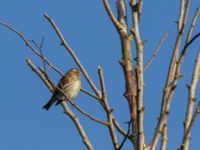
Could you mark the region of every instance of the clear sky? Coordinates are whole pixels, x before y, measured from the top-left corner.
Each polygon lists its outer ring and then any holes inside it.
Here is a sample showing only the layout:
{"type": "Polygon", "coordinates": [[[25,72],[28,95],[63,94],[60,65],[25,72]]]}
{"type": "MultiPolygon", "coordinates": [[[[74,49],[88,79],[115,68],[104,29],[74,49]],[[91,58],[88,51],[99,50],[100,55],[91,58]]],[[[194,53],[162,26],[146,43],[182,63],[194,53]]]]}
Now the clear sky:
{"type": "MultiPolygon", "coordinates": [[[[0,11],[0,19],[11,25],[21,32],[30,40],[41,41],[42,37],[45,37],[44,47],[44,53],[51,61],[54,64],[64,72],[73,67],[76,67],[73,61],[64,48],[60,46],[60,42],[48,22],[44,19],[43,14],[48,13],[55,21],[62,31],[67,40],[78,56],[97,86],[99,87],[97,71],[98,64],[102,66],[104,71],[109,102],[111,106],[115,110],[114,114],[122,126],[126,129],[127,125],[123,123],[129,120],[127,103],[123,96],[124,90],[123,72],[118,62],[121,58],[121,54],[119,38],[117,33],[106,13],[101,0],[78,0],[80,1],[70,0],[49,1],[33,0],[29,1],[25,0],[1,0],[0,11]]],[[[79,136],[70,119],[64,115],[60,106],[54,107],[48,112],[42,109],[43,104],[51,97],[51,94],[36,75],[28,68],[25,62],[25,58],[31,58],[35,64],[42,66],[41,62],[25,45],[21,39],[0,25],[0,68],[1,72],[0,81],[1,100],[0,107],[0,150],[61,150],[84,150],[85,148],[79,136]]],[[[176,24],[174,23],[177,19],[179,14],[179,0],[171,0],[165,1],[156,0],[152,1],[144,1],[144,7],[140,25],[142,39],[148,41],[144,49],[145,64],[147,62],[161,37],[168,31],[172,32],[159,52],[157,57],[151,66],[145,73],[145,92],[144,96],[145,112],[145,130],[147,143],[149,142],[153,134],[159,112],[163,89],[176,34],[176,24]]],[[[199,40],[190,48],[182,70],[185,77],[181,79],[172,103],[171,112],[169,118],[169,142],[168,149],[177,149],[182,139],[183,127],[183,121],[185,113],[188,92],[185,84],[190,83],[192,70],[196,54],[199,47],[199,40]]],[[[91,121],[83,116],[72,107],[70,108],[79,115],[84,127],[96,150],[106,149],[107,150],[112,149],[112,145],[109,137],[107,128],[101,126],[91,121]]],[[[101,111],[101,107],[93,99],[81,93],[74,101],[85,110],[101,119],[105,119],[105,115],[101,111]]],[[[195,150],[199,146],[200,132],[200,118],[198,118],[192,131],[191,150],[195,150]]],[[[189,14],[189,22],[200,3],[200,1],[191,1],[191,10],[189,14]]],[[[59,81],[59,76],[49,69],[47,71],[55,82],[59,81]]],[[[91,90],[82,76],[83,86],[86,89],[91,90]]],[[[123,150],[131,149],[130,143],[128,141],[123,150]]],[[[113,10],[116,8],[114,0],[110,4],[113,10]]],[[[200,19],[195,31],[197,33],[200,29],[200,19]]],[[[197,96],[200,96],[198,88],[197,96]]],[[[120,136],[119,140],[123,140],[120,136]]]]}

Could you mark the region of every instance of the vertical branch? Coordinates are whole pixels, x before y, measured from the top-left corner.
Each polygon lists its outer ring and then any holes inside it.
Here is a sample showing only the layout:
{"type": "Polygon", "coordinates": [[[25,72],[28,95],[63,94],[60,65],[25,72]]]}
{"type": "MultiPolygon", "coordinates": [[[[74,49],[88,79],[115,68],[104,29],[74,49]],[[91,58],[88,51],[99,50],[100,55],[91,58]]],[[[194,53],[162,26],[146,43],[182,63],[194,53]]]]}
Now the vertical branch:
{"type": "Polygon", "coordinates": [[[182,39],[185,26],[186,22],[187,22],[187,18],[190,4],[190,0],[187,0],[186,5],[184,0],[181,0],[180,9],[180,13],[178,23],[178,31],[175,45],[171,59],[166,82],[163,94],[162,103],[159,121],[158,121],[154,135],[150,144],[150,148],[151,150],[155,150],[157,144],[160,137],[160,134],[162,130],[164,125],[167,124],[167,119],[170,109],[172,98],[179,78],[182,76],[177,66],[177,62],[179,58],[179,52],[182,39]]]}
{"type": "Polygon", "coordinates": [[[123,69],[125,80],[125,84],[126,90],[124,95],[126,98],[128,102],[132,120],[132,130],[133,142],[136,147],[137,143],[137,113],[136,94],[136,81],[134,73],[132,57],[131,38],[129,38],[128,33],[127,35],[128,30],[126,14],[126,4],[125,0],[117,0],[117,4],[118,20],[117,20],[113,14],[107,1],[108,0],[103,0],[104,5],[111,20],[117,29],[118,32],[121,40],[122,56],[120,63],[123,69]]]}
{"type": "Polygon", "coordinates": [[[143,0],[139,0],[139,6],[138,17],[139,21],[141,16],[143,5],[143,0]]]}
{"type": "Polygon", "coordinates": [[[185,7],[184,12],[183,21],[182,19],[181,28],[179,31],[182,35],[182,32],[184,32],[185,25],[187,24],[188,16],[190,4],[190,0],[186,0],[185,6],[183,7],[185,7]]]}
{"type": "Polygon", "coordinates": [[[198,104],[198,105],[191,120],[187,130],[186,131],[184,135],[180,150],[185,150],[185,145],[187,142],[187,140],[193,125],[196,119],[200,112],[200,100],[198,104]]]}
{"type": "Polygon", "coordinates": [[[114,15],[107,0],[103,0],[103,3],[106,10],[111,20],[115,26],[117,30],[119,30],[121,26],[121,25],[114,15]]]}
{"type": "Polygon", "coordinates": [[[180,0],[180,10],[179,14],[178,27],[178,31],[180,32],[181,31],[183,19],[184,13],[185,7],[184,9],[185,5],[185,0],[180,0]]]}
{"type": "Polygon", "coordinates": [[[112,140],[113,146],[115,150],[117,150],[119,148],[119,144],[117,138],[114,128],[114,125],[113,120],[114,120],[112,115],[112,111],[107,101],[107,97],[105,85],[104,79],[103,72],[102,68],[99,65],[98,70],[99,78],[101,86],[102,96],[102,98],[103,106],[105,110],[107,115],[107,119],[109,124],[108,126],[112,140]]]}
{"type": "Polygon", "coordinates": [[[33,40],[32,41],[32,42],[39,50],[42,57],[43,67],[46,72],[46,64],[44,60],[43,49],[42,48],[44,40],[44,38],[43,38],[41,43],[40,46],[33,40]]]}
{"type": "Polygon", "coordinates": [[[137,125],[137,112],[136,93],[136,82],[135,73],[134,75],[135,70],[133,68],[132,51],[131,44],[131,40],[128,35],[127,33],[128,28],[126,15],[126,5],[125,0],[118,0],[117,2],[118,18],[119,22],[123,25],[123,30],[120,30],[119,33],[121,41],[122,53],[122,58],[120,62],[121,65],[123,69],[125,80],[126,86],[125,84],[126,90],[124,96],[125,96],[128,102],[131,116],[132,126],[132,134],[134,146],[137,147],[137,132],[138,134],[137,125]]]}
{"type": "MultiPolygon", "coordinates": [[[[126,29],[127,31],[127,16],[126,1],[124,0],[117,0],[117,5],[118,17],[118,21],[119,21],[121,25],[123,25],[126,29]]],[[[126,30],[125,32],[127,32],[126,30]]]]}
{"type": "Polygon", "coordinates": [[[137,56],[137,108],[138,114],[137,112],[138,118],[138,144],[137,146],[138,150],[143,150],[144,148],[145,143],[144,134],[143,120],[144,116],[143,96],[143,88],[144,84],[143,77],[143,43],[140,36],[139,27],[138,13],[139,11],[137,5],[136,0],[131,0],[132,13],[133,21],[133,27],[131,31],[132,31],[134,38],[136,46],[137,56]]]}
{"type": "Polygon", "coordinates": [[[187,44],[189,42],[192,36],[193,31],[195,26],[200,14],[200,6],[199,9],[198,7],[194,16],[191,24],[190,27],[189,31],[187,35],[186,42],[187,44]]]}
{"type": "MultiPolygon", "coordinates": [[[[189,94],[188,98],[188,102],[187,107],[185,119],[184,130],[185,135],[188,129],[192,118],[194,105],[196,100],[196,96],[195,91],[196,93],[197,84],[199,79],[200,73],[200,49],[199,52],[197,56],[194,68],[194,70],[191,83],[192,84],[188,85],[189,94]]],[[[186,141],[184,143],[184,148],[182,149],[187,150],[188,150],[189,146],[190,138],[190,132],[187,137],[186,135],[186,141]]]]}
{"type": "Polygon", "coordinates": [[[133,142],[136,147],[137,143],[137,132],[138,134],[137,125],[137,110],[136,93],[136,74],[134,73],[135,71],[133,68],[132,54],[131,50],[131,41],[125,36],[121,34],[122,55],[122,61],[121,59],[120,63],[123,69],[125,80],[125,84],[126,90],[124,95],[126,98],[128,102],[131,115],[132,121],[132,130],[133,142]]]}
{"type": "Polygon", "coordinates": [[[163,127],[162,134],[161,148],[161,150],[166,150],[167,148],[167,144],[168,140],[167,135],[167,125],[166,123],[163,127]]]}

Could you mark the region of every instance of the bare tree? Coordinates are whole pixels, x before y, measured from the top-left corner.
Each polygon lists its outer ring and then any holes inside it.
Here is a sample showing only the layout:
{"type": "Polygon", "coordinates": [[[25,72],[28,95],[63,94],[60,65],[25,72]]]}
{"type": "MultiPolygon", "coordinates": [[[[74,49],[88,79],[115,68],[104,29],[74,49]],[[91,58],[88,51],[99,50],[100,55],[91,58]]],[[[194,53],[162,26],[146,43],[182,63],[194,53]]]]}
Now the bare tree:
{"type": "MultiPolygon", "coordinates": [[[[99,119],[92,114],[88,113],[72,101],[62,102],[61,104],[66,115],[70,117],[82,139],[84,144],[89,150],[93,150],[94,148],[84,129],[83,123],[79,121],[79,117],[70,109],[68,105],[71,105],[86,117],[103,126],[107,127],[113,145],[113,149],[118,150],[122,149],[127,139],[131,142],[135,150],[155,150],[160,140],[161,142],[160,150],[166,150],[167,148],[168,118],[171,104],[179,79],[184,76],[181,72],[181,68],[186,54],[191,44],[200,36],[200,32],[195,34],[193,32],[194,29],[200,14],[200,9],[198,7],[188,30],[186,30],[186,25],[189,24],[188,18],[188,14],[190,10],[190,0],[180,0],[179,17],[177,23],[177,32],[170,64],[169,65],[167,79],[164,87],[159,117],[154,134],[152,136],[150,143],[145,143],[144,120],[144,106],[143,102],[144,88],[144,71],[149,68],[156,56],[158,51],[170,33],[168,31],[160,41],[152,56],[147,64],[144,64],[143,55],[143,50],[146,42],[141,37],[139,25],[142,13],[143,4],[143,0],[129,0],[129,6],[126,2],[126,0],[116,0],[117,12],[117,18],[114,14],[107,0],[102,0],[106,11],[120,38],[121,44],[121,57],[120,64],[123,70],[125,83],[125,90],[124,95],[127,101],[129,107],[130,119],[127,131],[121,127],[120,122],[115,118],[112,107],[111,109],[107,96],[106,85],[104,78],[103,70],[100,65],[97,69],[101,89],[98,88],[89,75],[72,48],[68,44],[59,28],[54,21],[48,14],[44,14],[44,16],[53,28],[60,40],[62,46],[65,48],[81,71],[93,91],[92,93],[82,87],[81,91],[94,99],[102,107],[102,111],[106,114],[106,121],[99,119]],[[117,131],[125,138],[120,142],[117,135],[117,131]],[[127,19],[132,19],[132,27],[129,27],[127,23],[127,19]],[[136,51],[136,62],[134,64],[132,52],[136,51]],[[128,16],[127,9],[131,10],[131,16],[128,16]],[[187,35],[185,42],[182,36],[187,35]],[[132,45],[133,40],[135,44],[134,49],[132,45]]],[[[196,102],[196,89],[200,74],[200,50],[199,50],[196,58],[191,82],[188,86],[188,103],[186,107],[184,126],[183,139],[180,146],[179,146],[181,150],[188,150],[191,136],[190,132],[197,116],[200,111],[200,101],[195,109],[194,107],[196,102]]],[[[23,34],[1,20],[0,24],[17,34],[34,53],[37,56],[43,61],[43,67],[38,67],[29,59],[26,60],[28,66],[32,69],[35,74],[39,76],[50,92],[54,93],[55,89],[58,89],[46,71],[46,66],[48,66],[61,76],[65,75],[59,69],[50,62],[50,60],[43,55],[42,44],[40,45],[34,41],[29,41],[23,34]]],[[[67,100],[65,93],[61,89],[60,91],[67,100]]]]}

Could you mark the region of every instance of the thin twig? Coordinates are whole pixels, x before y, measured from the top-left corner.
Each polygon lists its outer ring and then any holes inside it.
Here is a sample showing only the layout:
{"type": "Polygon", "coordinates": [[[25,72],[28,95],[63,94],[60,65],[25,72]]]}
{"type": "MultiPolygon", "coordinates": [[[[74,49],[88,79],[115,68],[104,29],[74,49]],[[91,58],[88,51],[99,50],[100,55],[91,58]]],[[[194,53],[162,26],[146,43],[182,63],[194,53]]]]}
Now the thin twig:
{"type": "Polygon", "coordinates": [[[182,63],[183,59],[183,57],[184,57],[189,46],[200,36],[200,32],[195,35],[185,44],[180,56],[179,63],[182,63]]]}
{"type": "Polygon", "coordinates": [[[120,29],[121,25],[116,18],[113,13],[107,0],[103,0],[103,3],[106,10],[111,20],[117,29],[118,31],[120,29]]]}
{"type": "Polygon", "coordinates": [[[126,136],[126,133],[124,129],[122,129],[122,128],[114,117],[113,115],[112,119],[113,117],[113,123],[119,133],[120,133],[124,136],[126,136]]]}
{"type": "Polygon", "coordinates": [[[55,89],[52,85],[50,82],[49,84],[49,82],[42,72],[35,66],[29,58],[28,59],[27,57],[26,62],[28,65],[32,70],[34,72],[38,75],[43,82],[48,88],[52,93],[53,93],[55,89]]]}
{"type": "Polygon", "coordinates": [[[143,5],[143,0],[139,0],[139,5],[138,18],[139,22],[140,20],[141,15],[142,11],[143,5]]]}
{"type": "MultiPolygon", "coordinates": [[[[189,128],[190,123],[192,118],[194,105],[196,100],[196,90],[200,75],[200,48],[198,54],[199,55],[197,55],[195,63],[194,68],[192,79],[190,85],[188,85],[189,94],[188,95],[188,100],[186,113],[185,117],[184,130],[184,137],[186,133],[188,128],[189,128]]],[[[190,134],[189,134],[185,137],[186,139],[186,140],[184,144],[184,148],[182,149],[187,150],[188,150],[189,146],[190,138],[190,134]]]]}
{"type": "Polygon", "coordinates": [[[45,38],[43,36],[42,38],[42,42],[41,40],[40,48],[43,48],[43,46],[45,38]]]}
{"type": "Polygon", "coordinates": [[[62,44],[72,57],[73,58],[75,62],[83,73],[83,74],[91,87],[97,96],[99,96],[99,92],[98,90],[89,76],[87,72],[83,66],[73,50],[68,44],[65,39],[60,30],[55,23],[50,17],[50,16],[47,15],[49,14],[44,14],[44,16],[49,22],[52,26],[56,32],[62,44]]]}
{"type": "Polygon", "coordinates": [[[184,150],[185,144],[187,140],[187,138],[189,135],[193,125],[196,119],[200,112],[200,100],[198,104],[198,105],[191,120],[189,125],[185,133],[181,146],[180,150],[184,150]]]}
{"type": "Polygon", "coordinates": [[[41,45],[39,46],[33,39],[32,42],[39,50],[42,57],[43,63],[43,67],[46,73],[46,70],[47,72],[46,65],[44,58],[42,46],[43,46],[43,39],[41,45]]]}
{"type": "Polygon", "coordinates": [[[180,3],[180,10],[179,14],[178,27],[178,31],[180,32],[182,27],[183,17],[184,17],[184,13],[185,7],[184,9],[185,5],[185,0],[181,0],[180,3]]]}
{"type": "Polygon", "coordinates": [[[102,94],[102,98],[108,99],[107,98],[107,97],[105,85],[103,73],[103,71],[101,67],[102,66],[98,66],[99,79],[100,81],[102,94]]]}
{"type": "Polygon", "coordinates": [[[88,113],[82,110],[81,108],[71,101],[68,102],[82,114],[87,117],[96,122],[106,126],[109,126],[109,123],[96,118],[97,117],[95,117],[88,113]]]}
{"type": "Polygon", "coordinates": [[[82,86],[80,90],[84,93],[90,96],[99,101],[101,100],[101,98],[86,90],[85,90],[82,86]]]}
{"type": "Polygon", "coordinates": [[[7,28],[18,35],[25,43],[26,45],[27,46],[39,57],[45,61],[49,66],[51,68],[55,71],[61,75],[63,75],[61,71],[50,63],[50,62],[46,57],[42,57],[42,55],[34,48],[23,34],[24,33],[19,32],[9,25],[1,21],[0,20],[0,24],[7,28]]]}
{"type": "Polygon", "coordinates": [[[184,30],[184,29],[187,23],[189,11],[190,5],[190,0],[186,0],[186,2],[184,6],[185,7],[184,12],[184,14],[181,27],[179,32],[182,32],[183,34],[184,30]]]}
{"type": "Polygon", "coordinates": [[[103,105],[102,105],[106,112],[107,116],[107,120],[109,123],[109,127],[108,125],[109,131],[111,136],[114,149],[117,150],[119,146],[118,140],[114,129],[114,125],[113,120],[112,111],[108,103],[107,99],[107,95],[105,85],[104,79],[103,72],[102,68],[99,65],[98,69],[98,73],[101,87],[102,95],[102,101],[103,105]]]}
{"type": "Polygon", "coordinates": [[[125,137],[124,135],[124,138],[119,147],[118,150],[122,150],[121,149],[128,138],[131,130],[131,122],[132,122],[130,118],[130,121],[128,123],[128,127],[127,132],[125,137]]]}
{"type": "Polygon", "coordinates": [[[195,26],[200,14],[200,6],[199,9],[198,7],[194,16],[191,24],[187,35],[186,42],[184,43],[188,43],[190,40],[192,36],[193,31],[195,27],[195,26]]]}
{"type": "Polygon", "coordinates": [[[166,34],[164,35],[159,43],[156,48],[154,52],[153,53],[153,54],[148,62],[144,67],[144,71],[147,70],[152,63],[156,56],[160,48],[163,44],[167,38],[169,36],[170,32],[166,32],[168,33],[164,33],[166,34]]]}

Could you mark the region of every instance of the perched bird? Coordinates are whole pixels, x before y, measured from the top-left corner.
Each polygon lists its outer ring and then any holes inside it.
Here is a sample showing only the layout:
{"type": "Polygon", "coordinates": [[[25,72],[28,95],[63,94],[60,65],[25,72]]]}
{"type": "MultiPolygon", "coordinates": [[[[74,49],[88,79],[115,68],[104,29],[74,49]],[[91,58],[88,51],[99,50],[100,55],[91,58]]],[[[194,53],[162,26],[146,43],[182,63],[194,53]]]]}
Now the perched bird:
{"type": "Polygon", "coordinates": [[[81,86],[81,81],[80,79],[81,71],[78,70],[74,68],[74,69],[69,70],[66,74],[62,77],[57,86],[57,88],[53,94],[51,98],[43,107],[43,108],[47,110],[51,107],[53,103],[58,102],[55,104],[59,104],[62,101],[64,100],[69,101],[76,97],[78,94],[80,90],[81,86]],[[65,96],[63,95],[61,91],[63,91],[64,94],[65,92],[65,96]],[[66,97],[67,99],[67,100],[65,99],[66,97]]]}

